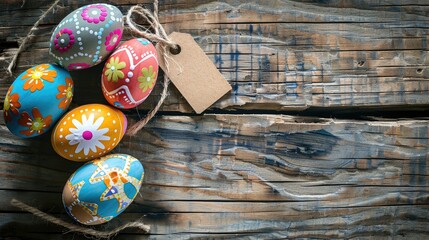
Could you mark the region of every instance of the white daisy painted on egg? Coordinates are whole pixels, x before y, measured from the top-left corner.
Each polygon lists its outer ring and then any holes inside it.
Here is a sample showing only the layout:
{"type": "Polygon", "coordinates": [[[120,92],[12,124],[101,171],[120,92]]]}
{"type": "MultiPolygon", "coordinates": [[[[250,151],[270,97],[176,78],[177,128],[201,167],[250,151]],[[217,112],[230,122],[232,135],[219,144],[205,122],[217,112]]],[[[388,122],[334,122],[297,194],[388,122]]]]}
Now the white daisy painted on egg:
{"type": "Polygon", "coordinates": [[[105,147],[101,141],[105,141],[110,140],[110,137],[105,135],[109,130],[108,128],[99,129],[104,120],[104,117],[99,117],[95,120],[94,114],[92,112],[87,119],[86,114],[82,114],[82,121],[80,122],[75,119],[71,120],[75,127],[69,129],[71,133],[65,137],[69,142],[70,145],[78,145],[75,151],[76,154],[83,150],[85,155],[88,155],[90,149],[94,153],[97,151],[96,146],[103,150],[105,147]]]}

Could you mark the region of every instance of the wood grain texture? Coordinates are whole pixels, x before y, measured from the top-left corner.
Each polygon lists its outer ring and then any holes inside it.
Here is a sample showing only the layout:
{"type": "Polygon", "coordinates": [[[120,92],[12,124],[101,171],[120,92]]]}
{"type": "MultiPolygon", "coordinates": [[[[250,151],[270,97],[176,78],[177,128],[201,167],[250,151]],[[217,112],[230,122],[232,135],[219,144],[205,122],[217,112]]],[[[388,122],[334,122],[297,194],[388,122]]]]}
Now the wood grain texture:
{"type": "MultiPolygon", "coordinates": [[[[423,1],[403,1],[399,0],[381,1],[350,1],[340,0],[318,1],[290,1],[286,0],[264,1],[227,1],[215,2],[209,1],[163,0],[161,4],[161,20],[168,32],[177,31],[190,33],[209,56],[233,87],[233,91],[215,104],[211,109],[240,110],[301,110],[314,107],[328,109],[338,107],[420,106],[425,108],[428,104],[428,30],[429,19],[427,4],[423,1]]],[[[0,47],[0,68],[4,70],[11,55],[16,50],[20,38],[26,36],[27,31],[50,1],[27,1],[21,9],[22,0],[9,0],[0,5],[0,47]]],[[[49,15],[34,37],[29,48],[19,58],[16,74],[33,65],[48,61],[48,41],[53,27],[70,11],[82,5],[93,2],[89,0],[81,1],[63,0],[64,7],[49,15]]],[[[166,111],[193,112],[190,107],[174,88],[162,109],[166,111]]],[[[93,89],[99,86],[101,67],[91,71],[94,75],[73,76],[78,85],[84,83],[86,89],[93,89]]],[[[150,1],[109,1],[119,6],[124,13],[134,4],[139,3],[151,8],[150,1]]],[[[1,100],[13,79],[2,72],[0,84],[1,100]]],[[[141,108],[150,109],[159,96],[160,90],[159,85],[155,92],[141,108]]],[[[81,92],[78,102],[95,100],[86,92],[81,92]]]]}
{"type": "MultiPolygon", "coordinates": [[[[209,109],[212,114],[193,116],[191,108],[173,86],[160,114],[134,137],[126,137],[113,152],[130,154],[141,160],[146,170],[144,185],[134,203],[119,217],[97,229],[110,228],[139,219],[152,226],[150,235],[129,228],[114,239],[273,239],[296,238],[429,239],[429,119],[424,111],[428,106],[428,44],[429,4],[423,0],[284,0],[262,1],[227,0],[214,2],[210,0],[162,0],[160,18],[168,32],[177,31],[190,33],[233,87],[233,91],[209,109]],[[410,116],[397,114],[401,119],[382,119],[362,120],[290,116],[279,113],[300,111],[305,109],[329,116],[344,110],[354,116],[366,115],[368,111],[403,110],[419,110],[420,119],[402,119],[410,116]]],[[[10,205],[10,199],[16,198],[60,218],[71,221],[62,207],[61,192],[66,180],[81,164],[68,161],[56,155],[50,144],[50,133],[34,139],[20,139],[10,134],[0,117],[0,239],[87,239],[79,234],[65,233],[65,229],[45,222],[10,205]]],[[[9,77],[3,72],[20,41],[52,0],[31,1],[5,0],[0,3],[0,106],[13,79],[22,71],[34,65],[48,61],[48,42],[52,29],[69,12],[94,0],[62,0],[62,6],[45,19],[31,41],[31,46],[21,54],[14,77],[9,77]]],[[[100,88],[101,65],[85,71],[74,72],[75,88],[73,106],[104,101],[100,88]]],[[[136,3],[151,8],[150,0],[110,0],[124,13],[136,3]]],[[[153,93],[139,109],[145,110],[152,108],[158,99],[162,87],[158,84],[153,93]]],[[[136,110],[126,112],[131,123],[138,119],[136,110]]],[[[125,39],[132,38],[126,31],[125,39]]]]}
{"type": "MultiPolygon", "coordinates": [[[[133,155],[141,160],[146,170],[144,185],[132,206],[107,227],[112,227],[131,220],[140,219],[152,226],[151,235],[145,236],[152,239],[227,238],[257,239],[288,238],[388,238],[423,239],[429,235],[429,195],[428,180],[429,120],[379,121],[352,121],[271,115],[206,115],[201,117],[171,116],[158,117],[134,137],[126,137],[114,151],[133,155]]],[[[34,139],[25,140],[12,136],[2,123],[0,130],[0,195],[0,234],[26,239],[38,239],[42,236],[58,237],[63,229],[43,222],[27,213],[19,211],[8,204],[12,197],[21,199],[61,218],[68,219],[61,203],[61,192],[65,181],[80,164],[67,161],[56,155],[49,145],[49,135],[34,139]]],[[[141,239],[136,230],[129,229],[117,239],[141,239]]],[[[72,234],[65,234],[62,238],[77,237],[72,234]]]]}

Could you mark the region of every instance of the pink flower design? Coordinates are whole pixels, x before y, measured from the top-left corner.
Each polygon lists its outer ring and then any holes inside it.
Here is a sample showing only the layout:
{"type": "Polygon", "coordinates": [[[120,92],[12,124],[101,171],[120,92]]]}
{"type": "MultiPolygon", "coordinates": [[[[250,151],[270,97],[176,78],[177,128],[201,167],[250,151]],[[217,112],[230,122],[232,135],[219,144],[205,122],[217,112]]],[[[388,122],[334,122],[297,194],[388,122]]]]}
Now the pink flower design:
{"type": "Polygon", "coordinates": [[[89,23],[93,23],[98,24],[99,22],[103,22],[106,18],[107,14],[107,9],[103,6],[99,4],[97,5],[91,5],[89,6],[84,9],[83,10],[81,15],[83,19],[89,23]]]}
{"type": "Polygon", "coordinates": [[[54,48],[63,53],[64,52],[68,51],[73,45],[75,41],[74,38],[75,38],[71,29],[66,28],[62,28],[55,36],[54,43],[54,48]]]}
{"type": "Polygon", "coordinates": [[[122,32],[120,28],[116,29],[111,32],[106,36],[106,40],[104,44],[106,45],[106,50],[111,51],[116,48],[116,47],[119,43],[121,39],[122,35],[122,32]]]}
{"type": "Polygon", "coordinates": [[[82,62],[80,63],[73,63],[69,64],[68,69],[70,70],[74,70],[85,69],[90,67],[92,66],[86,63],[82,62]]]}

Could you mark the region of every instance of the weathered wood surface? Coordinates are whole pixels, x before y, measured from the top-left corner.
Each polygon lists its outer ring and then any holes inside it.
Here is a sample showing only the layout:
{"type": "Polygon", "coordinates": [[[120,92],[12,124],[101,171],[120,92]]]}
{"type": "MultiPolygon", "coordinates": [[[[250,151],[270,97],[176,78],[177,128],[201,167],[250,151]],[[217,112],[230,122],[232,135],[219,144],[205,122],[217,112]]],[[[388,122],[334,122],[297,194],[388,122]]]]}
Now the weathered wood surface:
{"type": "MultiPolygon", "coordinates": [[[[130,154],[140,159],[147,171],[142,189],[134,204],[109,226],[140,218],[153,227],[149,238],[262,238],[326,237],[331,238],[363,237],[423,239],[429,236],[429,199],[428,176],[429,120],[377,121],[351,121],[270,115],[206,115],[202,117],[166,116],[157,118],[136,136],[125,138],[115,151],[130,154]]],[[[49,135],[38,139],[23,140],[11,135],[2,123],[0,130],[1,137],[0,146],[0,233],[24,239],[51,236],[56,239],[64,229],[43,222],[27,213],[19,211],[8,204],[12,197],[19,198],[61,218],[68,219],[62,207],[61,196],[63,185],[69,176],[80,164],[64,160],[55,154],[49,145],[49,135]]],[[[129,229],[117,239],[141,239],[136,230],[129,229]]],[[[63,239],[78,237],[71,234],[64,234],[63,239]]]]}
{"type": "MultiPolygon", "coordinates": [[[[106,226],[97,229],[110,228],[132,220],[141,219],[152,226],[151,235],[145,235],[134,229],[126,230],[114,239],[156,239],[225,238],[232,239],[330,238],[429,239],[429,187],[428,183],[429,117],[424,111],[429,106],[428,89],[428,44],[429,4],[422,0],[329,0],[325,1],[303,0],[246,1],[242,0],[213,1],[165,0],[161,2],[161,21],[168,30],[191,33],[233,87],[233,91],[209,109],[212,115],[190,116],[191,108],[173,87],[159,115],[135,137],[126,137],[114,151],[133,155],[141,160],[147,171],[141,194],[126,212],[106,226]],[[305,113],[337,117],[339,110],[358,116],[367,115],[368,111],[412,110],[396,117],[424,116],[419,119],[376,119],[372,121],[279,115],[276,111],[309,109],[305,113]],[[231,109],[248,115],[228,115],[231,109]],[[266,110],[267,115],[249,115],[266,110]]],[[[61,191],[66,180],[81,164],[62,159],[51,149],[49,133],[39,138],[23,140],[11,135],[0,117],[0,239],[86,239],[80,235],[66,232],[63,228],[47,223],[10,205],[10,198],[17,198],[63,219],[71,221],[63,209],[61,201],[61,191]]],[[[23,0],[5,0],[0,3],[0,107],[13,77],[8,77],[4,70],[20,39],[52,1],[26,1],[21,8],[23,0]]],[[[15,75],[33,65],[47,61],[47,42],[54,26],[73,9],[93,1],[62,0],[64,7],[49,15],[19,59],[15,75]]],[[[73,75],[76,87],[74,105],[104,101],[100,90],[99,67],[73,75]]],[[[138,3],[151,7],[148,0],[109,1],[117,5],[124,13],[133,5],[138,3]]],[[[159,83],[154,93],[140,109],[150,109],[159,97],[160,87],[159,83]]],[[[127,112],[130,119],[138,119],[134,110],[127,112]]]]}
{"type": "MultiPolygon", "coordinates": [[[[323,1],[290,1],[286,0],[264,1],[213,1],[163,0],[161,4],[161,20],[168,32],[179,31],[190,33],[210,57],[233,87],[233,91],[217,103],[211,109],[242,110],[299,110],[315,107],[328,109],[336,107],[418,106],[422,108],[428,106],[428,45],[429,7],[424,0],[356,1],[337,0],[323,1]]],[[[28,1],[21,7],[23,0],[9,0],[0,2],[0,60],[0,68],[4,69],[18,45],[18,40],[26,35],[30,27],[51,1],[28,1]]],[[[17,73],[35,64],[46,62],[48,41],[53,28],[64,16],[77,7],[94,1],[87,0],[83,1],[62,0],[64,7],[49,15],[35,35],[30,47],[19,57],[17,73]]],[[[161,110],[170,111],[191,112],[190,107],[175,89],[172,92],[161,110]]],[[[100,67],[93,76],[75,77],[76,85],[85,84],[85,88],[98,87],[100,67]]],[[[151,8],[150,1],[133,0],[122,1],[109,1],[119,6],[124,13],[133,5],[139,3],[151,8]]],[[[3,70],[0,85],[0,95],[2,99],[13,78],[6,75],[3,70]]],[[[142,108],[151,108],[159,96],[159,88],[142,108]]],[[[92,95],[84,92],[79,99],[93,100],[92,95]]]]}

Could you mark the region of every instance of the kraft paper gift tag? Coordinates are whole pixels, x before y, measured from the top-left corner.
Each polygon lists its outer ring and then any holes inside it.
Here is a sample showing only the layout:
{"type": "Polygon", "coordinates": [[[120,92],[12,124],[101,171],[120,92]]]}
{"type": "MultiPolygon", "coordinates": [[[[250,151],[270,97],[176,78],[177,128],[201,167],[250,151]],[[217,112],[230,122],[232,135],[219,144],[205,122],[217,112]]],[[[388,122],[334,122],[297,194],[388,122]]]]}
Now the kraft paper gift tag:
{"type": "MultiPolygon", "coordinates": [[[[175,55],[171,54],[169,55],[172,59],[167,58],[169,66],[167,70],[163,57],[159,57],[159,65],[171,80],[176,87],[184,97],[194,110],[198,114],[202,112],[209,107],[224,95],[231,90],[231,87],[213,63],[195,41],[191,35],[177,32],[174,32],[169,35],[170,39],[180,46],[180,53],[175,55]]],[[[161,53],[158,44],[157,46],[158,53],[161,53]]]]}

